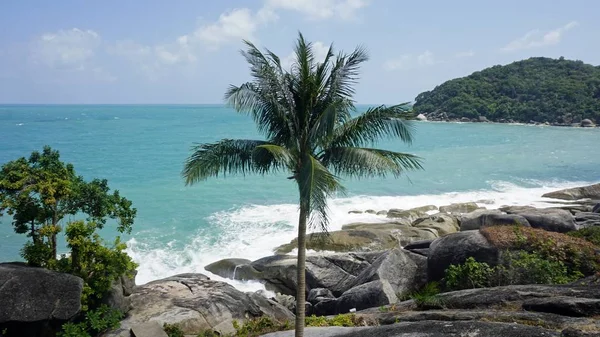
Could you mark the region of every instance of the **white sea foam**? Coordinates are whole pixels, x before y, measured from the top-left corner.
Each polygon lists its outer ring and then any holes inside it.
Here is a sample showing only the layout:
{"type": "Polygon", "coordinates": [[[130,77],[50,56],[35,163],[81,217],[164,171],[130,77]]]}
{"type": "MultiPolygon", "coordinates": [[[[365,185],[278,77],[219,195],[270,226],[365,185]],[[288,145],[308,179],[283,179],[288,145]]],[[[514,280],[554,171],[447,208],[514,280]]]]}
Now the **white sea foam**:
{"type": "MultiPolygon", "coordinates": [[[[246,282],[224,279],[204,270],[204,266],[223,258],[243,258],[252,260],[271,255],[274,248],[293,239],[296,235],[297,228],[298,206],[293,204],[281,204],[277,205],[252,205],[215,213],[208,218],[210,224],[218,227],[222,234],[216,242],[210,242],[201,235],[197,235],[183,249],[175,247],[170,243],[161,248],[152,247],[146,243],[133,239],[128,242],[128,253],[139,263],[137,283],[141,284],[180,273],[196,272],[206,274],[212,278],[225,281],[244,291],[255,291],[264,288],[259,282],[246,282]]],[[[336,230],[349,223],[358,222],[386,222],[386,217],[369,214],[349,214],[348,211],[372,209],[378,211],[393,208],[407,209],[430,204],[441,206],[453,203],[475,201],[488,208],[498,208],[504,205],[528,205],[538,207],[551,207],[550,199],[541,198],[542,194],[559,189],[591,184],[588,182],[577,182],[533,181],[529,180],[522,183],[534,187],[523,187],[512,183],[500,181],[489,181],[491,188],[487,190],[406,196],[359,196],[333,199],[329,201],[331,223],[330,230],[336,230]]]]}

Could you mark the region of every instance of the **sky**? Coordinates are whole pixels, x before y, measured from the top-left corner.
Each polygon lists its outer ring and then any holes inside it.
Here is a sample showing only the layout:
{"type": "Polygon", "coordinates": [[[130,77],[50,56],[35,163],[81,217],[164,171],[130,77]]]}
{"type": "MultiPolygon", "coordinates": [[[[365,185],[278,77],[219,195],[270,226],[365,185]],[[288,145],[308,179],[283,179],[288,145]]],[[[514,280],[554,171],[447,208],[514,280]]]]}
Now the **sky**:
{"type": "Polygon", "coordinates": [[[292,50],[299,31],[312,43],[317,57],[322,57],[332,42],[336,50],[350,52],[359,44],[367,48],[371,59],[362,66],[360,81],[357,85],[355,99],[359,104],[389,104],[413,101],[418,94],[453,78],[460,77],[493,65],[504,64],[535,56],[575,59],[595,65],[600,65],[600,0],[516,0],[493,1],[471,0],[429,0],[414,1],[392,0],[121,0],[1,0],[0,5],[0,104],[223,104],[223,94],[230,84],[240,84],[250,79],[247,65],[239,52],[245,39],[278,54],[287,66],[293,62],[292,50]]]}

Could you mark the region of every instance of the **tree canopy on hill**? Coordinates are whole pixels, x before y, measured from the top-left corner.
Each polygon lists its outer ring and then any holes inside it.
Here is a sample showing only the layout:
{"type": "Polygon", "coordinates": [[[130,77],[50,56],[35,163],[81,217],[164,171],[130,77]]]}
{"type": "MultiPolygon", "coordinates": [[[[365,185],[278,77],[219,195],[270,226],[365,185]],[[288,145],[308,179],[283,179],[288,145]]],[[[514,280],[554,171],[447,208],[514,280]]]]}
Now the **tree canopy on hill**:
{"type": "Polygon", "coordinates": [[[414,107],[414,113],[445,112],[449,118],[476,118],[482,115],[492,121],[511,120],[522,122],[528,122],[532,120],[538,122],[569,123],[588,118],[600,123],[600,68],[578,61],[537,57],[512,63],[504,66],[494,66],[474,73],[466,77],[454,79],[441,84],[431,91],[424,92],[418,95],[414,107]]]}

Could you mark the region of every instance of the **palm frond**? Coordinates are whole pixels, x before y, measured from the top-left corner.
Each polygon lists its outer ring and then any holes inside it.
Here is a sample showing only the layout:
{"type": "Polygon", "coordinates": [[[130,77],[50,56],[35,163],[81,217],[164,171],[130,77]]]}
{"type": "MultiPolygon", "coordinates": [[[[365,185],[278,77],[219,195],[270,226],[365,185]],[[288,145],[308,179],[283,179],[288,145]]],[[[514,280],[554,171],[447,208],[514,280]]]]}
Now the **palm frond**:
{"type": "Polygon", "coordinates": [[[327,104],[317,117],[311,124],[310,137],[312,147],[322,147],[327,144],[327,141],[334,136],[334,131],[337,126],[342,124],[346,120],[350,118],[350,112],[354,107],[353,103],[348,99],[340,98],[327,104]]]}
{"type": "Polygon", "coordinates": [[[300,202],[308,205],[310,212],[309,227],[318,228],[323,231],[326,231],[329,223],[327,199],[332,196],[336,192],[344,192],[344,188],[339,182],[337,177],[330,172],[317,159],[308,154],[303,160],[297,174],[297,178],[300,192],[300,202]]]}
{"type": "Polygon", "coordinates": [[[256,140],[234,139],[225,139],[215,143],[201,144],[197,145],[192,148],[192,153],[186,161],[182,173],[187,185],[190,185],[205,180],[210,177],[217,177],[221,175],[240,173],[244,174],[249,173],[264,173],[281,168],[288,164],[280,160],[281,156],[276,156],[265,147],[272,145],[267,142],[256,140]]]}
{"type": "Polygon", "coordinates": [[[324,165],[330,168],[337,174],[360,178],[365,177],[385,176],[391,174],[396,177],[405,171],[422,169],[421,158],[411,154],[390,151],[378,149],[350,147],[339,147],[329,149],[324,152],[322,156],[322,161],[324,165]]]}
{"type": "Polygon", "coordinates": [[[289,76],[282,70],[279,58],[268,49],[266,57],[253,43],[246,41],[247,50],[241,52],[249,64],[253,81],[237,86],[231,86],[224,96],[227,103],[239,112],[249,113],[253,118],[260,132],[265,134],[270,139],[276,138],[281,142],[291,139],[293,124],[289,117],[289,112],[294,110],[294,100],[292,92],[290,91],[289,76]]]}
{"type": "Polygon", "coordinates": [[[414,127],[409,120],[415,117],[405,108],[406,103],[397,105],[391,106],[382,106],[371,108],[361,115],[347,121],[335,130],[335,135],[328,144],[332,147],[360,147],[369,144],[374,144],[383,138],[390,138],[399,137],[403,142],[411,144],[414,127]]]}

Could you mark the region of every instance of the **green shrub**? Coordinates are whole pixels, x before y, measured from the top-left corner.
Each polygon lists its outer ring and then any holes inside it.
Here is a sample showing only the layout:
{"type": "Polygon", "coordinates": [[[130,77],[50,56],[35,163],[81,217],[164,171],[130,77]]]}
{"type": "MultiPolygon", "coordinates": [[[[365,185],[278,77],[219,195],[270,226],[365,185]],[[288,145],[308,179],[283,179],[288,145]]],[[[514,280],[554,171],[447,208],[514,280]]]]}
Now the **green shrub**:
{"type": "MultiPolygon", "coordinates": [[[[482,229],[481,232],[493,246],[501,249],[513,251],[520,250],[535,254],[541,258],[551,261],[563,263],[567,270],[569,275],[575,275],[590,276],[600,271],[600,255],[596,253],[599,248],[591,242],[575,236],[538,229],[520,226],[496,226],[482,229]]],[[[585,232],[579,235],[585,235],[585,232]]]]}
{"type": "Polygon", "coordinates": [[[328,319],[324,316],[320,316],[313,315],[305,317],[305,326],[318,327],[326,327],[330,325],[328,319]]]}
{"type": "Polygon", "coordinates": [[[570,232],[569,231],[568,235],[573,237],[585,239],[587,241],[597,246],[600,246],[600,227],[596,226],[594,226],[570,232]]]}
{"type": "Polygon", "coordinates": [[[523,251],[517,251],[515,252],[507,252],[503,254],[503,264],[496,267],[496,279],[489,282],[494,285],[529,284],[565,284],[576,280],[584,276],[578,271],[571,273],[562,261],[556,261],[544,258],[536,253],[530,253],[523,251]]]}
{"type": "Polygon", "coordinates": [[[431,282],[426,284],[423,288],[418,291],[411,294],[408,296],[414,301],[418,308],[422,309],[441,308],[443,307],[443,301],[437,296],[441,291],[439,282],[431,282]]]}
{"type": "Polygon", "coordinates": [[[524,251],[506,251],[502,256],[501,264],[492,268],[486,263],[477,262],[474,258],[470,257],[465,263],[458,265],[451,265],[446,271],[443,282],[447,290],[455,290],[521,284],[564,284],[577,280],[583,276],[579,271],[571,272],[563,262],[549,259],[537,253],[531,253],[524,251]]]}
{"type": "Polygon", "coordinates": [[[184,337],[184,333],[182,329],[178,326],[174,324],[170,324],[164,323],[163,325],[163,329],[168,336],[171,337],[184,337]]]}
{"type": "Polygon", "coordinates": [[[267,333],[292,329],[292,325],[288,321],[282,322],[278,322],[267,316],[262,316],[251,320],[247,320],[242,326],[236,321],[233,322],[234,329],[236,330],[235,337],[253,337],[262,335],[267,333]]]}
{"type": "Polygon", "coordinates": [[[101,305],[97,309],[86,312],[85,317],[79,322],[70,322],[62,325],[62,331],[58,333],[58,337],[87,337],[96,336],[110,330],[118,327],[123,316],[122,313],[105,305],[101,305]]]}
{"type": "Polygon", "coordinates": [[[490,282],[494,274],[494,269],[486,263],[477,262],[473,257],[469,257],[463,264],[457,265],[452,265],[446,270],[444,279],[445,287],[450,290],[455,290],[477,288],[487,287],[490,286],[490,282]]]}
{"type": "Polygon", "coordinates": [[[112,284],[122,276],[132,276],[137,266],[125,252],[126,246],[117,236],[112,247],[106,247],[97,232],[97,224],[93,222],[75,221],[68,224],[65,231],[68,245],[71,250],[70,256],[64,256],[55,262],[52,269],[81,277],[84,282],[82,297],[82,312],[98,307],[111,288],[112,284]]]}

